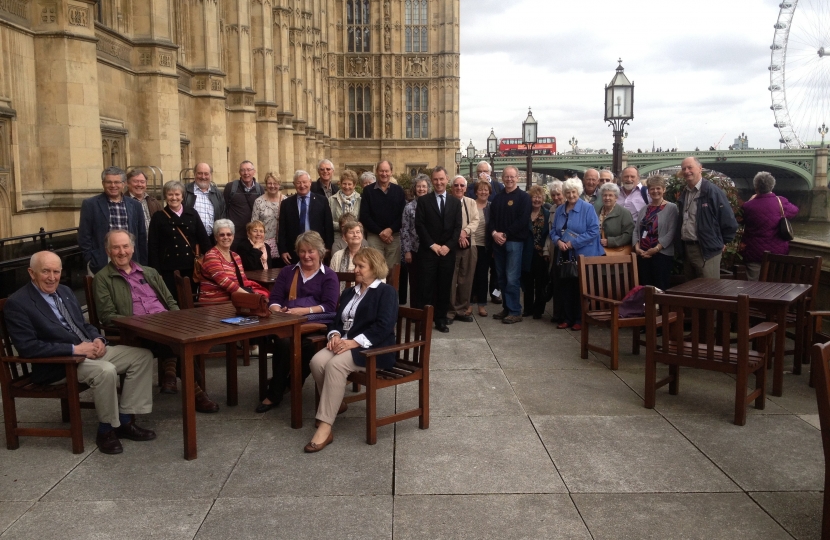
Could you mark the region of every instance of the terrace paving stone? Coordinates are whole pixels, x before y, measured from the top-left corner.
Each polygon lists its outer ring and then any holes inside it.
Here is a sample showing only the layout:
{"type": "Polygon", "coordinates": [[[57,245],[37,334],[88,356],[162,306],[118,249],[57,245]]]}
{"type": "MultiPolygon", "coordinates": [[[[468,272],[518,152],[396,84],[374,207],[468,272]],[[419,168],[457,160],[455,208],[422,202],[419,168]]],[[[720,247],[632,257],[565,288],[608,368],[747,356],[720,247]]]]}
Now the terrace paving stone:
{"type": "Polygon", "coordinates": [[[430,371],[473,369],[498,369],[499,365],[496,360],[490,346],[484,337],[477,338],[433,340],[431,345],[430,362],[430,371]]]}
{"type": "Polygon", "coordinates": [[[555,335],[538,335],[519,333],[509,339],[505,338],[491,341],[492,350],[502,369],[530,369],[543,370],[564,369],[581,370],[592,369],[599,370],[603,369],[603,365],[592,352],[587,359],[581,359],[579,342],[569,338],[563,339],[555,335]]]}
{"type": "Polygon", "coordinates": [[[797,416],[820,431],[820,422],[818,414],[809,414],[807,415],[799,415],[797,416]]]}
{"type": "MultiPolygon", "coordinates": [[[[443,416],[524,416],[524,411],[502,371],[497,370],[456,370],[438,371],[430,373],[429,383],[430,413],[432,417],[443,416]]],[[[418,384],[401,385],[397,399],[397,410],[402,411],[417,407],[418,401],[418,384]]]]}
{"type": "Polygon", "coordinates": [[[753,492],[749,495],[783,527],[794,537],[799,540],[819,540],[821,536],[821,524],[823,504],[823,494],[819,492],[753,492]]]}
{"type": "Polygon", "coordinates": [[[33,503],[31,502],[0,502],[0,535],[28,510],[32,507],[33,503]]]}

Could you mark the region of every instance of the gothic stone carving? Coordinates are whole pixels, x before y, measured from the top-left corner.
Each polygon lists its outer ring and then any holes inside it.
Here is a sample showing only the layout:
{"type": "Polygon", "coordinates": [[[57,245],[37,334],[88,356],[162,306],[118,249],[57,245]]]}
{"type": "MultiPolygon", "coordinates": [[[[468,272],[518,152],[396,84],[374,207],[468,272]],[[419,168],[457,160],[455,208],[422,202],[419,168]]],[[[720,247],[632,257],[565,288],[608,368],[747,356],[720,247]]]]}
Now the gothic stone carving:
{"type": "Polygon", "coordinates": [[[427,59],[423,57],[416,57],[412,58],[408,58],[406,68],[406,76],[424,76],[428,75],[428,68],[427,59]]]}
{"type": "Polygon", "coordinates": [[[68,8],[68,21],[70,25],[86,27],[88,26],[89,18],[89,13],[88,9],[76,6],[71,6],[71,4],[68,8]]]}
{"type": "Polygon", "coordinates": [[[350,76],[367,77],[372,75],[372,64],[370,58],[362,57],[351,57],[348,62],[348,75],[350,76]]]}

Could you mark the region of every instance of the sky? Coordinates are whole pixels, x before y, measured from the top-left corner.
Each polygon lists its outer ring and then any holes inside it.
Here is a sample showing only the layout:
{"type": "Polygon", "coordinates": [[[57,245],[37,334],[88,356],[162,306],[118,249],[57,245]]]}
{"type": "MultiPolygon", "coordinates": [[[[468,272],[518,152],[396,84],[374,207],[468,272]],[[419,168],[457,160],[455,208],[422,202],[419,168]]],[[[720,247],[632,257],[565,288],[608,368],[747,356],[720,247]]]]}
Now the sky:
{"type": "Polygon", "coordinates": [[[498,138],[521,137],[521,124],[531,106],[539,127],[538,136],[556,136],[559,152],[572,150],[567,141],[576,136],[580,148],[611,149],[613,141],[612,129],[604,121],[604,88],[613,78],[620,57],[626,74],[634,84],[634,119],[627,127],[626,150],[676,147],[681,150],[707,149],[721,141],[722,150],[744,131],[752,148],[779,148],[779,136],[770,106],[769,78],[770,50],[781,0],[575,0],[461,0],[460,139],[465,149],[471,139],[477,149],[485,149],[491,127],[498,138]]]}

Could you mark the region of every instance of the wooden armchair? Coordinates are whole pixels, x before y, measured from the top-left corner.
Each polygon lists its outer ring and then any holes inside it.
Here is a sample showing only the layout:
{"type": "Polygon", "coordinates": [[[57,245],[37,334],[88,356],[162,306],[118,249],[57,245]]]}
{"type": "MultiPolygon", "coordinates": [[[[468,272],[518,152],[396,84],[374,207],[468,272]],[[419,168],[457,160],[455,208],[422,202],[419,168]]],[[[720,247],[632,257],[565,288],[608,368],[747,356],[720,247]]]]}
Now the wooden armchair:
{"type": "Polygon", "coordinates": [[[749,299],[747,295],[739,295],[737,300],[715,300],[655,293],[654,287],[648,287],[646,293],[646,339],[645,408],[655,408],[656,389],[668,384],[670,395],[677,395],[679,391],[680,366],[736,374],[736,397],[734,423],[743,426],[746,421],[746,409],[749,401],[754,400],[756,409],[765,409],[766,362],[769,355],[771,339],[777,327],[776,323],[764,322],[749,328],[749,299]],[[669,365],[669,375],[658,382],[656,368],[658,362],[669,365]],[[691,332],[684,335],[683,310],[691,313],[691,332]],[[748,396],[746,392],[749,374],[755,374],[755,388],[748,396]],[[730,345],[730,328],[737,327],[737,349],[730,345]],[[750,350],[751,340],[761,340],[756,350],[750,350]],[[658,340],[657,327],[663,327],[662,335],[658,340]],[[673,319],[668,318],[669,314],[677,314],[673,319]]]}
{"type": "Polygon", "coordinates": [[[84,450],[79,394],[90,387],[78,382],[77,366],[85,360],[84,356],[75,356],[25,359],[14,356],[3,313],[6,299],[0,299],[0,390],[2,394],[3,410],[7,447],[10,451],[19,448],[19,436],[64,437],[71,439],[73,453],[80,455],[84,450]],[[16,413],[15,398],[42,398],[61,399],[62,420],[70,424],[68,429],[27,428],[19,427],[16,413]],[[64,364],[66,371],[66,381],[60,384],[45,385],[32,383],[29,365],[36,363],[64,364]]]}
{"type": "Polygon", "coordinates": [[[825,480],[821,538],[825,539],[830,538],[830,343],[812,345],[812,373],[815,373],[817,402],[825,462],[825,480]]]}
{"type": "Polygon", "coordinates": [[[591,257],[579,256],[579,267],[582,309],[581,334],[581,358],[587,359],[589,350],[609,356],[611,369],[617,371],[619,363],[619,332],[621,328],[632,328],[632,354],[639,354],[640,344],[639,331],[645,324],[645,317],[636,317],[621,319],[619,315],[619,308],[625,295],[638,284],[638,275],[636,255],[626,256],[603,256],[591,257]],[[590,325],[610,327],[611,335],[610,349],[591,344],[589,340],[590,325]]]}
{"type": "Polygon", "coordinates": [[[90,324],[96,327],[101,334],[106,337],[108,342],[114,344],[118,344],[120,337],[118,328],[113,325],[105,325],[98,319],[97,308],[94,298],[93,287],[93,276],[86,275],[84,278],[84,288],[87,305],[87,311],[90,324]]]}

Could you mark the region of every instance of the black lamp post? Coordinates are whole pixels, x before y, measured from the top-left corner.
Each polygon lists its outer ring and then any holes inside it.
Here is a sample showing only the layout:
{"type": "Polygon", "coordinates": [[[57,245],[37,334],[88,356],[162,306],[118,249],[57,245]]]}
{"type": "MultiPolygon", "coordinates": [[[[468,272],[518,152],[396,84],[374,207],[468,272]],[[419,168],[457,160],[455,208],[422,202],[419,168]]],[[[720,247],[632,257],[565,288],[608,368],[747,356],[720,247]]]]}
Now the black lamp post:
{"type": "Polygon", "coordinates": [[[615,176],[621,174],[623,143],[622,145],[623,132],[626,124],[633,119],[633,96],[634,86],[624,74],[624,69],[619,58],[619,64],[610,84],[605,86],[605,120],[613,129],[614,138],[612,170],[615,176]]]}
{"type": "Polygon", "coordinates": [[[531,109],[529,106],[529,113],[522,125],[523,144],[527,147],[526,186],[526,190],[529,190],[532,184],[532,173],[533,147],[537,142],[537,122],[532,115],[531,109]]]}
{"type": "Polygon", "coordinates": [[[462,153],[460,150],[455,153],[455,160],[457,167],[457,169],[456,174],[460,174],[460,166],[462,159],[462,153]]]}
{"type": "Polygon", "coordinates": [[[498,148],[498,141],[496,136],[495,136],[493,128],[491,128],[491,133],[487,139],[487,154],[490,161],[491,169],[491,173],[495,170],[494,163],[494,158],[497,154],[498,148]]]}
{"type": "Polygon", "coordinates": [[[471,140],[466,149],[467,156],[469,163],[469,175],[472,180],[473,174],[473,162],[475,158],[476,150],[471,140]]]}
{"type": "Polygon", "coordinates": [[[568,143],[572,148],[572,153],[577,155],[578,151],[578,139],[574,136],[572,136],[568,142],[568,143]]]}
{"type": "Polygon", "coordinates": [[[824,124],[826,123],[822,123],[821,127],[817,129],[822,138],[821,143],[821,148],[825,148],[825,136],[828,132],[828,127],[824,124]]]}

